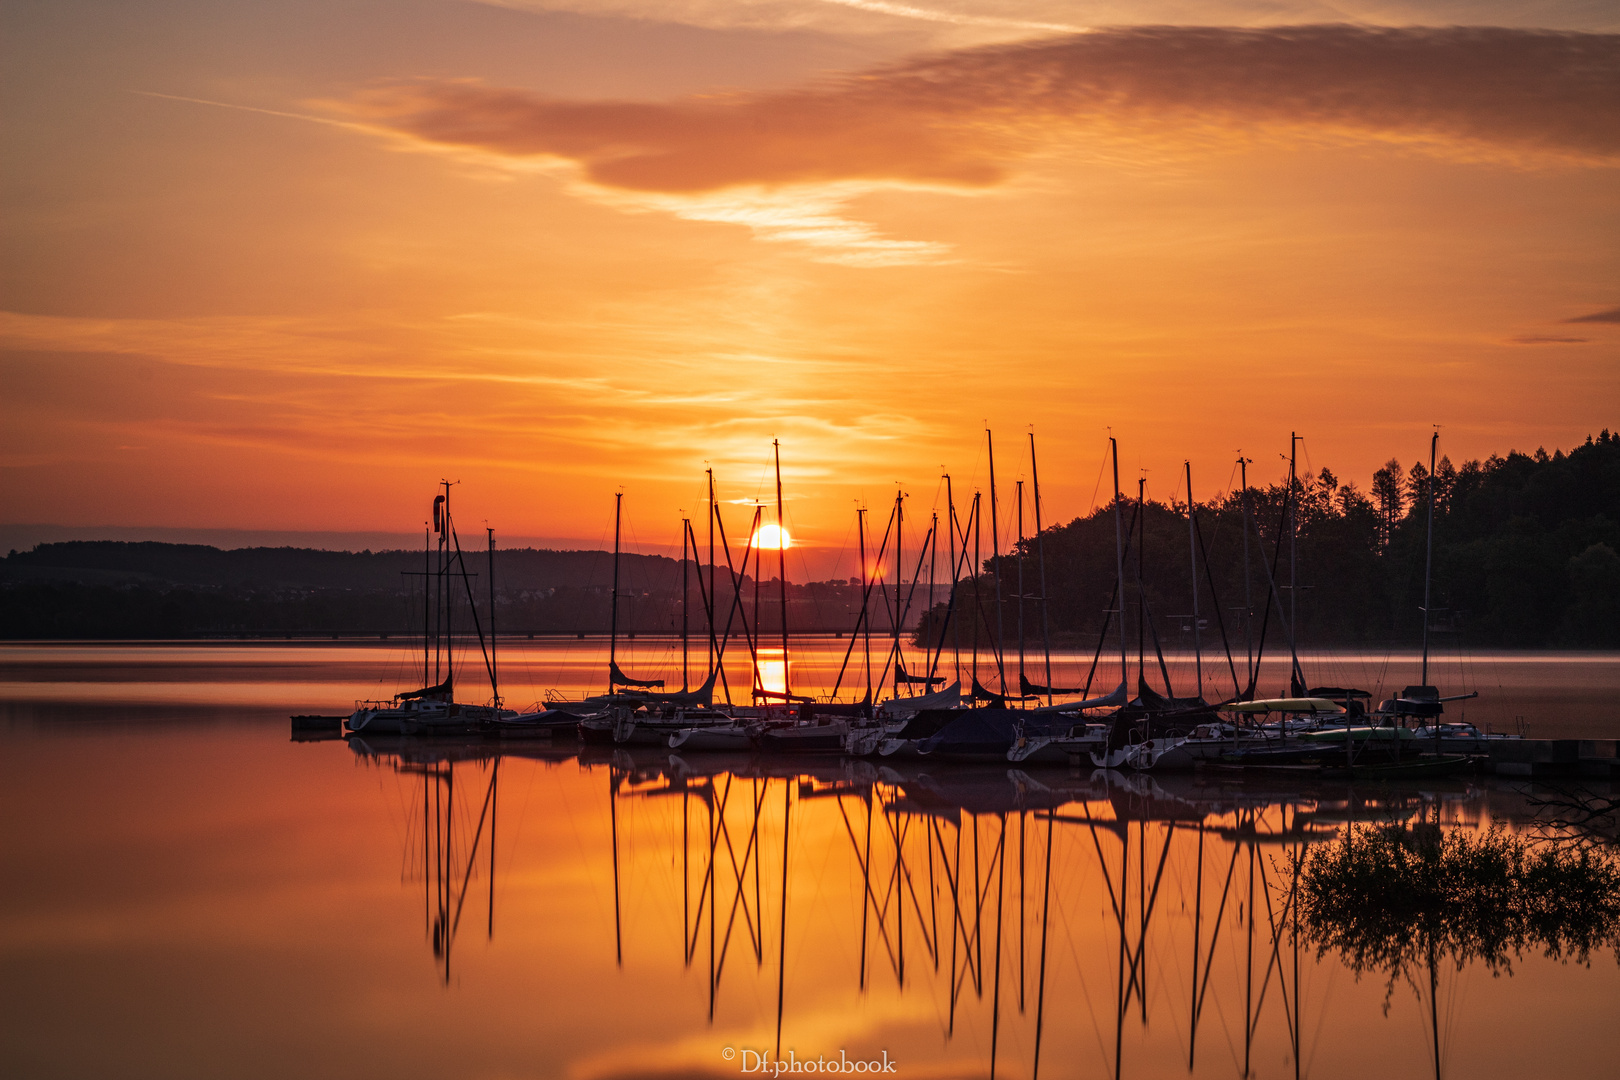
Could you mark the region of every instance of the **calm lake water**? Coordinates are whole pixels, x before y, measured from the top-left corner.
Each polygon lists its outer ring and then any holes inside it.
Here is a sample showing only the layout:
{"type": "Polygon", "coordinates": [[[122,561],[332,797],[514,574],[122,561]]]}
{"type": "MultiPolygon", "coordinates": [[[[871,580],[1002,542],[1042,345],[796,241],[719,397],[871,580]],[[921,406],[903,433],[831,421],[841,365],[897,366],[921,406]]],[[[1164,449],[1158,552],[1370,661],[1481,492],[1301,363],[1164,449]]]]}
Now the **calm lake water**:
{"type": "MultiPolygon", "coordinates": [[[[29,644],[0,646],[4,833],[0,833],[0,1073],[25,1077],[509,1077],[674,1080],[772,1074],[766,1060],[885,1061],[909,1077],[1614,1077],[1620,1055],[1620,967],[1612,948],[1553,958],[1531,947],[1502,969],[1446,956],[1419,972],[1355,971],[1299,934],[1292,856],[1340,837],[1346,821],[1424,820],[1447,830],[1531,829],[1544,785],[1467,777],[1402,786],[957,766],[936,762],[792,761],[447,742],[291,741],[288,713],[334,713],[417,684],[422,657],[405,643],[29,644]]],[[[1479,690],[1467,718],[1544,737],[1620,738],[1620,656],[1492,654],[1441,658],[1430,677],[1445,693],[1479,690]]],[[[603,642],[501,642],[506,698],[521,706],[545,691],[601,689],[603,642]]],[[[1412,656],[1309,656],[1310,678],[1387,694],[1417,679],[1412,656]]],[[[640,639],[620,649],[631,673],[681,683],[679,642],[640,639]]],[[[829,689],[848,641],[820,641],[795,652],[794,689],[829,689]]],[[[1056,657],[1053,681],[1083,681],[1090,655],[1056,657]]],[[[1179,693],[1195,680],[1185,655],[1170,664],[1179,693]]],[[[995,686],[995,662],[980,657],[980,680],[995,686]]]]}

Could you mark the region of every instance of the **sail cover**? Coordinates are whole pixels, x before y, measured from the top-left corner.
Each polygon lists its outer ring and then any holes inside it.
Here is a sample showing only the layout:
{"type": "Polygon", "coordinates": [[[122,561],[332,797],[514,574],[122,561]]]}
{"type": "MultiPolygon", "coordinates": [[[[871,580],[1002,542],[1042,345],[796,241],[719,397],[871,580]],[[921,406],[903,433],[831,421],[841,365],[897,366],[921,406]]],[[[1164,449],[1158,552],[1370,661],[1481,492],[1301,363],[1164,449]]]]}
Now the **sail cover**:
{"type": "Polygon", "coordinates": [[[1026,697],[1035,696],[1076,694],[1085,692],[1085,687],[1068,688],[1035,684],[1031,683],[1024,674],[1019,674],[1021,693],[1026,697]]]}
{"type": "Polygon", "coordinates": [[[1007,700],[1006,695],[994,693],[983,686],[976,677],[971,680],[971,696],[976,701],[987,701],[999,705],[1007,700]]]}
{"type": "Polygon", "coordinates": [[[921,711],[935,709],[953,709],[961,706],[961,683],[957,681],[942,689],[931,693],[910,697],[896,698],[885,703],[883,707],[886,714],[896,718],[914,715],[921,711]]]}
{"type": "Polygon", "coordinates": [[[1120,707],[1127,705],[1129,701],[1126,685],[1122,682],[1116,689],[1103,696],[1041,708],[1033,711],[1046,712],[1071,712],[1097,708],[1120,707]]]}
{"type": "Polygon", "coordinates": [[[918,684],[931,686],[945,683],[944,677],[914,676],[906,672],[902,660],[897,657],[895,679],[898,684],[918,684]]]}
{"type": "Polygon", "coordinates": [[[1363,690],[1350,688],[1332,687],[1314,687],[1307,690],[1304,696],[1316,698],[1326,698],[1335,700],[1358,699],[1370,699],[1372,694],[1363,690]]]}
{"type": "Polygon", "coordinates": [[[398,695],[401,700],[410,700],[437,696],[442,695],[449,696],[453,694],[451,678],[447,677],[442,683],[426,687],[398,695]]]}
{"type": "Polygon", "coordinates": [[[1178,711],[1204,707],[1208,704],[1200,697],[1168,697],[1158,694],[1148,686],[1145,679],[1139,676],[1138,699],[1142,707],[1148,710],[1159,712],[1178,711]]]}
{"type": "Polygon", "coordinates": [[[665,685],[663,680],[641,680],[628,677],[616,663],[610,660],[610,685],[633,686],[647,688],[661,688],[665,685]]]}
{"type": "Polygon", "coordinates": [[[703,684],[695,690],[661,694],[641,695],[647,700],[682,706],[694,706],[711,707],[713,700],[713,693],[718,673],[718,669],[711,672],[703,684]]]}

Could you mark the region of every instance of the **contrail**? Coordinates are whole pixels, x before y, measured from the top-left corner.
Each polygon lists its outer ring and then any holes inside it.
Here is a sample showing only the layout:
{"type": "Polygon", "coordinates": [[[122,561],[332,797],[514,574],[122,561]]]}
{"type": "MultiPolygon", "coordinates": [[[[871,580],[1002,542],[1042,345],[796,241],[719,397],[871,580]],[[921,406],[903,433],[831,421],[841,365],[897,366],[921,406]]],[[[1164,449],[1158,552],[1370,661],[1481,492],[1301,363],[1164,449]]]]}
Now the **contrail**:
{"type": "Polygon", "coordinates": [[[871,12],[900,17],[951,24],[1049,31],[1061,33],[1088,33],[1092,28],[1061,24],[1029,21],[990,16],[945,12],[882,0],[821,0],[824,2],[871,12]]]}
{"type": "Polygon", "coordinates": [[[191,103],[292,119],[351,130],[367,132],[371,130],[363,125],[329,118],[263,108],[238,104],[144,90],[130,90],[129,93],[163,99],[191,103]]]}

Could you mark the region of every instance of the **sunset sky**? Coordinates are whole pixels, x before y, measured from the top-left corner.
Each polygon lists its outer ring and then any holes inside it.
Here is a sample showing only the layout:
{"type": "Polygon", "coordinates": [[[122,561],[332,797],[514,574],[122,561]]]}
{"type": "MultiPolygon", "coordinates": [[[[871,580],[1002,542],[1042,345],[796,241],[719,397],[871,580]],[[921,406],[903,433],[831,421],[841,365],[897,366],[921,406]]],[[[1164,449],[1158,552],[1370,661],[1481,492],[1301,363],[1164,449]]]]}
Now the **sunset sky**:
{"type": "Polygon", "coordinates": [[[611,536],[614,491],[622,489],[639,547],[678,545],[681,510],[701,518],[706,462],[727,499],[771,498],[771,440],[779,438],[798,577],[828,573],[862,499],[881,517],[899,481],[918,521],[937,503],[942,465],[962,495],[987,484],[983,428],[994,428],[1004,513],[1036,432],[1047,523],[1090,510],[1110,427],[1121,441],[1123,479],[1168,499],[1190,458],[1199,499],[1228,488],[1239,447],[1273,480],[1293,429],[1305,434],[1307,463],[1361,483],[1390,455],[1417,460],[1435,423],[1451,458],[1565,446],[1620,419],[1620,9],[1607,0],[1068,4],[1057,0],[285,0],[11,0],[0,11],[3,160],[0,363],[5,389],[0,524],[390,532],[419,531],[439,478],[457,479],[461,522],[566,546],[595,546],[611,536]]]}

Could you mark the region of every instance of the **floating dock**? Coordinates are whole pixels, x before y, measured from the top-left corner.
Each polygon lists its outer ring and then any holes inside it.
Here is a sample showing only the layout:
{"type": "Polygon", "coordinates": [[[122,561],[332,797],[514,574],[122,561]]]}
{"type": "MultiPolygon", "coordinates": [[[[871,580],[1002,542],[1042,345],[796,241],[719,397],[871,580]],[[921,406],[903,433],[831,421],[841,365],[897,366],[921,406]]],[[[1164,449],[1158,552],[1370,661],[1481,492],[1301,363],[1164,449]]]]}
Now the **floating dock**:
{"type": "Polygon", "coordinates": [[[1522,739],[1490,740],[1487,752],[1490,772],[1507,776],[1577,776],[1599,778],[1620,779],[1620,740],[1522,739]]]}

